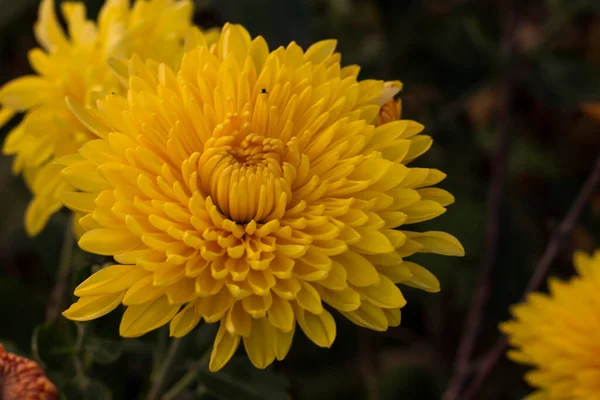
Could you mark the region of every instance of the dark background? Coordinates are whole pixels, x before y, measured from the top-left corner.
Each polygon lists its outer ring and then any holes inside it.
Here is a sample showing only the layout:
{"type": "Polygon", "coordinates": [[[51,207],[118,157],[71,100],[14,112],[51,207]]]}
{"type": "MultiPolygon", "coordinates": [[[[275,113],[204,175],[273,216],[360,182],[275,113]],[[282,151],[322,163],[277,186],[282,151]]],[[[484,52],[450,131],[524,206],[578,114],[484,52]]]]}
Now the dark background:
{"type": "MultiPolygon", "coordinates": [[[[519,0],[514,10],[509,0],[371,0],[284,0],[197,0],[195,21],[205,27],[217,26],[227,21],[243,23],[253,36],[264,35],[272,49],[293,40],[305,47],[320,38],[338,38],[344,64],[361,64],[361,78],[398,79],[403,81],[403,117],[421,122],[435,141],[432,149],[414,164],[441,169],[449,176],[440,186],[454,194],[457,202],[442,216],[418,228],[444,230],[458,236],[466,250],[465,258],[415,256],[438,276],[443,290],[434,295],[403,287],[408,304],[402,311],[402,325],[383,333],[369,332],[338,317],[338,336],[330,351],[310,344],[298,329],[289,356],[266,371],[256,371],[241,357],[216,376],[206,373],[203,355],[214,334],[214,327],[196,329],[188,338],[166,382],[172,384],[190,370],[191,384],[176,399],[286,399],[286,391],[295,399],[439,399],[451,376],[467,310],[470,305],[482,259],[487,218],[486,200],[493,173],[498,137],[508,136],[507,173],[500,214],[498,251],[491,279],[491,298],[484,311],[472,367],[476,371],[485,352],[499,337],[497,322],[508,319],[508,306],[518,301],[549,238],[576,195],[600,151],[600,123],[581,112],[581,104],[600,100],[600,0],[519,0]]],[[[58,282],[80,281],[94,261],[75,251],[74,257],[88,266],[74,270],[66,280],[57,276],[68,213],[57,214],[38,237],[28,239],[23,228],[23,213],[30,196],[20,177],[10,175],[11,158],[0,157],[0,339],[11,351],[40,360],[68,399],[88,398],[145,399],[154,366],[161,363],[168,347],[165,328],[134,341],[118,339],[119,311],[82,327],[63,320],[51,325],[43,325],[51,294],[58,282]]],[[[25,53],[36,44],[31,31],[37,14],[38,0],[0,0],[0,83],[30,72],[25,53]]],[[[551,275],[566,277],[572,274],[571,256],[574,249],[593,250],[600,236],[600,193],[595,194],[553,263],[551,275]]],[[[519,399],[532,390],[521,380],[525,368],[501,359],[476,399],[519,399]]],[[[102,1],[87,0],[90,16],[94,17],[102,1]]],[[[0,133],[4,138],[10,127],[5,127],[0,133]]]]}

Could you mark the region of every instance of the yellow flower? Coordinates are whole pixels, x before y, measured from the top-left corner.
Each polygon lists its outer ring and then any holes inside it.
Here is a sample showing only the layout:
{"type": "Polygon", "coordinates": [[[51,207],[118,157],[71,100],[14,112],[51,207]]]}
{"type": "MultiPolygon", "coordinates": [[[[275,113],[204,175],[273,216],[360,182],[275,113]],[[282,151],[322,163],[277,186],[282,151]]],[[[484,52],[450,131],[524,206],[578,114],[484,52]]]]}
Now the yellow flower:
{"type": "Polygon", "coordinates": [[[111,95],[98,102],[97,110],[78,111],[79,118],[94,126],[100,139],[85,143],[78,155],[62,160],[65,176],[80,192],[64,192],[62,198],[67,207],[87,214],[79,221],[86,232],[78,243],[83,250],[114,257],[118,264],[100,270],[74,289],[79,300],[63,313],[68,319],[85,321],[100,317],[123,303],[127,307],[120,326],[121,336],[137,337],[170,322],[170,335],[180,338],[201,322],[220,323],[209,366],[214,372],[227,363],[242,341],[254,366],[263,368],[287,354],[297,324],[317,346],[330,347],[336,335],[335,321],[322,303],[330,305],[356,324],[379,331],[398,325],[405,300],[395,282],[437,292],[440,283],[423,266],[402,259],[418,252],[463,256],[465,250],[453,236],[442,232],[420,233],[393,229],[438,217],[454,199],[447,191],[430,187],[446,177],[439,170],[407,167],[403,164],[427,151],[432,138],[417,134],[424,128],[414,121],[400,120],[374,127],[381,105],[397,92],[399,84],[372,80],[357,81],[358,66],[341,67],[334,40],[318,42],[304,52],[295,42],[270,52],[263,37],[252,38],[241,26],[226,24],[216,46],[208,47],[200,31],[187,38],[188,49],[177,72],[162,64],[158,69],[135,58],[117,68],[130,78],[128,96],[111,95]]]}
{"type": "Polygon", "coordinates": [[[48,379],[40,366],[35,362],[5,351],[1,343],[0,345],[0,399],[9,400],[57,400],[59,396],[57,389],[53,383],[48,379]]]}
{"type": "Polygon", "coordinates": [[[508,335],[509,343],[517,349],[508,352],[508,357],[517,362],[533,366],[536,369],[526,374],[525,378],[528,383],[540,390],[526,398],[533,400],[558,400],[597,399],[600,393],[600,250],[596,250],[592,257],[578,251],[574,256],[574,263],[579,275],[566,282],[554,279],[549,280],[549,294],[539,293],[530,294],[526,302],[513,307],[511,311],[515,319],[500,325],[501,330],[508,335]]]}
{"type": "Polygon", "coordinates": [[[86,8],[83,2],[62,2],[61,6],[68,30],[67,36],[56,18],[54,0],[43,0],[39,9],[39,18],[35,26],[35,35],[41,47],[30,51],[29,60],[36,74],[17,78],[0,89],[0,102],[5,108],[0,111],[0,127],[10,119],[15,111],[26,112],[24,119],[8,136],[4,144],[3,153],[16,155],[13,166],[13,173],[22,173],[34,196],[26,212],[25,224],[28,233],[33,236],[42,230],[50,216],[62,206],[57,196],[61,191],[74,189],[60,176],[60,168],[54,164],[54,160],[68,154],[76,152],[81,145],[94,137],[93,133],[70,113],[65,103],[65,95],[81,107],[87,107],[103,94],[122,91],[123,87],[109,69],[108,60],[112,57],[129,57],[134,53],[145,59],[149,57],[175,66],[183,53],[181,43],[191,25],[192,1],[158,0],[137,0],[131,9],[128,0],[107,0],[100,12],[97,25],[86,19],[86,8]]]}

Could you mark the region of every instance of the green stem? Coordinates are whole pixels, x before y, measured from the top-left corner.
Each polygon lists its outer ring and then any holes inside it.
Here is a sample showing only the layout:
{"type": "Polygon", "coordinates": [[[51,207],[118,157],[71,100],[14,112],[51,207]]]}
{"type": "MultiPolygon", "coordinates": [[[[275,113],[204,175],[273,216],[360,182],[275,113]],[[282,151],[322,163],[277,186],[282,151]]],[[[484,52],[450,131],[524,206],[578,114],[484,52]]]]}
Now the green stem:
{"type": "Polygon", "coordinates": [[[82,323],[76,323],[77,332],[77,336],[75,344],[76,352],[72,357],[72,361],[76,372],[76,377],[77,381],[83,388],[87,385],[88,381],[85,371],[85,367],[81,359],[81,354],[83,350],[83,343],[85,332],[85,325],[82,323]]]}
{"type": "Polygon", "coordinates": [[[150,391],[147,397],[147,400],[158,400],[168,379],[168,375],[172,368],[175,361],[180,348],[185,338],[181,338],[179,339],[174,339],[170,346],[163,362],[161,368],[155,378],[150,391]]]}
{"type": "Polygon", "coordinates": [[[174,385],[166,392],[160,400],[173,400],[195,381],[196,381],[199,375],[199,371],[207,366],[210,358],[212,348],[209,347],[204,354],[198,363],[194,366],[174,385]]]}
{"type": "Polygon", "coordinates": [[[182,392],[195,381],[198,377],[199,373],[197,369],[191,369],[170,389],[162,396],[161,400],[174,400],[182,392]]]}
{"type": "Polygon", "coordinates": [[[60,257],[59,266],[57,273],[57,281],[50,296],[46,314],[46,323],[54,322],[60,314],[60,311],[63,307],[63,302],[68,285],[68,279],[71,272],[74,236],[73,227],[73,218],[72,216],[67,220],[67,225],[65,229],[60,257]]]}

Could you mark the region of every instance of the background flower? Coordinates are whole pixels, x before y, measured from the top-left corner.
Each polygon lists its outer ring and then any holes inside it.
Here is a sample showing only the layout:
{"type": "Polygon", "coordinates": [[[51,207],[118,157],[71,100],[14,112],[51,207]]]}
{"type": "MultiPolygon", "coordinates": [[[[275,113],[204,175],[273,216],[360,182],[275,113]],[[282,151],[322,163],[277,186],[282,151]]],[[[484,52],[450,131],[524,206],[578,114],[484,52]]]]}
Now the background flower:
{"type": "Polygon", "coordinates": [[[67,24],[67,32],[63,31],[55,13],[54,0],[42,0],[39,10],[39,16],[35,26],[36,37],[41,47],[29,51],[29,61],[36,74],[17,78],[0,88],[0,103],[5,107],[0,113],[0,124],[7,122],[15,111],[26,112],[25,119],[10,132],[2,148],[5,154],[14,154],[13,173],[22,173],[34,196],[26,212],[25,221],[27,232],[31,235],[37,234],[45,225],[49,217],[62,206],[56,194],[73,188],[60,175],[60,168],[53,164],[56,159],[75,152],[81,145],[94,137],[93,133],[70,113],[64,100],[67,95],[76,106],[89,107],[102,94],[122,91],[122,86],[110,71],[108,60],[113,57],[128,57],[134,53],[143,58],[149,57],[176,66],[181,55],[183,38],[191,25],[192,3],[186,0],[137,0],[131,8],[128,0],[107,0],[100,12],[97,24],[87,19],[85,3],[81,2],[61,2],[60,6],[67,24]]]}
{"type": "Polygon", "coordinates": [[[600,312],[598,307],[600,303],[600,249],[591,256],[579,251],[575,255],[573,261],[579,275],[567,281],[549,280],[549,294],[535,293],[529,295],[526,302],[512,307],[511,311],[515,319],[500,325],[501,330],[509,336],[509,343],[517,349],[509,351],[508,356],[514,361],[532,366],[536,369],[527,373],[524,377],[530,385],[540,390],[527,398],[530,399],[564,400],[569,399],[594,399],[600,392],[600,312]]]}
{"type": "Polygon", "coordinates": [[[58,400],[59,396],[56,387],[46,376],[44,372],[36,362],[27,359],[5,351],[4,347],[0,343],[0,397],[4,400],[58,400]]]}

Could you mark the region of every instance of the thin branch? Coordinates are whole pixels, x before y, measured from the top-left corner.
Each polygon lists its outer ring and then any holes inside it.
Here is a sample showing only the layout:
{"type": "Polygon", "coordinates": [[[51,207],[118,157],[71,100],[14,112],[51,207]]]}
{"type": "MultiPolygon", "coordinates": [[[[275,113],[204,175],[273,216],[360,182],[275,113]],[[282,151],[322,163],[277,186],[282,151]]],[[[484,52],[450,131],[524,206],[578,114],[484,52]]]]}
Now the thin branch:
{"type": "Polygon", "coordinates": [[[165,357],[160,366],[161,367],[153,381],[151,389],[146,400],[158,400],[167,383],[168,376],[172,370],[179,351],[184,340],[184,338],[179,338],[177,339],[173,339],[165,357]]]}
{"type": "Polygon", "coordinates": [[[377,378],[374,362],[372,355],[371,342],[371,338],[368,334],[368,332],[362,332],[360,339],[359,361],[360,369],[360,373],[362,377],[365,391],[365,400],[376,400],[380,398],[380,390],[377,378]]]}
{"type": "Polygon", "coordinates": [[[457,398],[468,373],[470,361],[478,335],[485,307],[490,296],[491,288],[490,278],[497,257],[500,231],[502,202],[508,167],[507,159],[509,151],[511,110],[513,101],[518,63],[516,59],[517,47],[515,33],[517,26],[517,17],[516,6],[513,1],[511,5],[509,24],[507,28],[507,40],[508,46],[505,69],[501,106],[497,120],[497,127],[498,143],[494,161],[493,175],[488,194],[487,211],[484,251],[478,276],[474,295],[465,324],[459,347],[453,376],[447,390],[443,396],[443,400],[453,400],[457,398]]]}
{"type": "Polygon", "coordinates": [[[67,221],[67,225],[64,232],[61,252],[60,255],[59,267],[57,273],[57,280],[49,299],[46,314],[45,323],[55,322],[64,306],[63,301],[64,303],[65,294],[69,286],[68,280],[71,272],[74,236],[73,227],[73,219],[71,215],[67,221]]]}
{"type": "MultiPolygon", "coordinates": [[[[575,200],[572,204],[566,216],[555,231],[542,256],[536,266],[533,274],[521,299],[521,302],[525,300],[528,294],[538,289],[543,282],[555,258],[562,246],[565,238],[573,229],[580,215],[594,192],[594,190],[600,183],[600,156],[598,156],[594,168],[581,188],[575,200]]],[[[490,374],[500,357],[505,351],[507,344],[507,340],[504,336],[499,339],[486,356],[480,368],[461,400],[469,400],[473,398],[485,380],[490,374]]]]}
{"type": "Polygon", "coordinates": [[[179,394],[180,394],[184,391],[191,385],[198,380],[201,370],[208,370],[208,366],[211,354],[211,347],[209,347],[204,354],[198,363],[190,367],[189,371],[176,383],[161,397],[161,400],[175,400],[179,394]]]}

